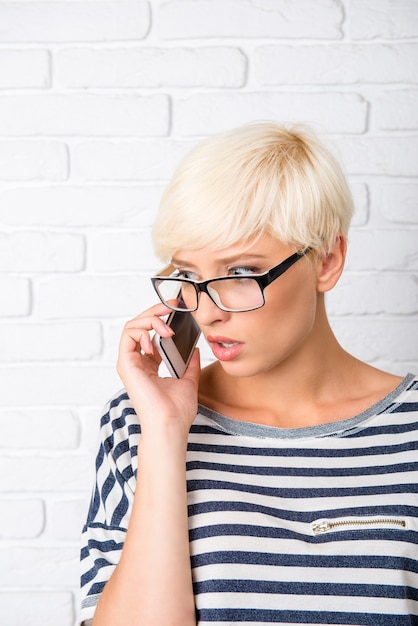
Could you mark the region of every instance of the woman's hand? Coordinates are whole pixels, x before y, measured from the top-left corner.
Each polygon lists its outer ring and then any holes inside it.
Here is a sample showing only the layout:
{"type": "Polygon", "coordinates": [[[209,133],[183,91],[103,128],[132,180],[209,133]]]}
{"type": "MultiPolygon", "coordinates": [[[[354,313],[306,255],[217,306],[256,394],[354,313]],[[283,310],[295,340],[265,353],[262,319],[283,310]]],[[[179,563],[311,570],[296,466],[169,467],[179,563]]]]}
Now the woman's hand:
{"type": "Polygon", "coordinates": [[[185,375],[180,379],[158,377],[158,369],[161,359],[152,342],[150,331],[155,331],[163,337],[169,337],[173,335],[173,330],[160,318],[171,311],[162,304],[157,304],[133,319],[126,323],[120,341],[117,370],[125,386],[141,422],[141,428],[143,432],[169,422],[176,422],[187,434],[197,411],[197,393],[200,370],[200,362],[198,350],[195,351],[185,375]]]}
{"type": "Polygon", "coordinates": [[[183,379],[159,378],[158,367],[161,360],[151,341],[150,331],[154,330],[166,338],[174,334],[161,318],[170,311],[162,303],[152,307],[126,324],[121,337],[117,369],[129,395],[141,423],[141,435],[138,446],[138,473],[129,523],[120,560],[101,593],[94,619],[95,626],[125,626],[175,624],[182,626],[196,626],[195,609],[190,558],[186,477],[186,456],[188,433],[197,411],[197,391],[200,367],[199,355],[196,351],[183,379]]]}

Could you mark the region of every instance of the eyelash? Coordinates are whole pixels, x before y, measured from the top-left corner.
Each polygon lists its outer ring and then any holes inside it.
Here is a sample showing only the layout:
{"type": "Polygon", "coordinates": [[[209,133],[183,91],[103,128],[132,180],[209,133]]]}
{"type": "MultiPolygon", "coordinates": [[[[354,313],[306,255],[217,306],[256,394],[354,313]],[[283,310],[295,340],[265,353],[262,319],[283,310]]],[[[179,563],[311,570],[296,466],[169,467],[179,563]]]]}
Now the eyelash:
{"type": "Polygon", "coordinates": [[[196,280],[195,275],[193,275],[193,272],[186,270],[182,270],[177,268],[173,276],[177,278],[184,278],[189,279],[196,280]]]}
{"type": "Polygon", "coordinates": [[[246,266],[235,266],[237,267],[229,268],[228,272],[229,276],[232,272],[236,272],[236,275],[242,275],[259,273],[259,272],[258,268],[246,266]]]}
{"type": "MultiPolygon", "coordinates": [[[[256,274],[260,273],[260,269],[255,267],[243,266],[233,266],[235,267],[228,268],[227,272],[225,276],[233,275],[237,275],[237,276],[241,275],[256,274]]],[[[177,269],[175,276],[179,278],[184,278],[193,280],[197,280],[191,271],[177,269]]]]}

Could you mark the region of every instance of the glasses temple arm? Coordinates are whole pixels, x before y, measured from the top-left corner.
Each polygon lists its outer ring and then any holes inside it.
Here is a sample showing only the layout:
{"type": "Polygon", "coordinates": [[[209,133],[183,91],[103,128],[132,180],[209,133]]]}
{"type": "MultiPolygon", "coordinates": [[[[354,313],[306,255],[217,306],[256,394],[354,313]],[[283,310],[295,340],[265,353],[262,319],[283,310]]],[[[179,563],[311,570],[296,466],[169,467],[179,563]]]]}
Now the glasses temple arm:
{"type": "Polygon", "coordinates": [[[168,277],[172,275],[176,268],[175,267],[175,266],[170,263],[166,266],[154,276],[155,278],[162,277],[168,277]]]}

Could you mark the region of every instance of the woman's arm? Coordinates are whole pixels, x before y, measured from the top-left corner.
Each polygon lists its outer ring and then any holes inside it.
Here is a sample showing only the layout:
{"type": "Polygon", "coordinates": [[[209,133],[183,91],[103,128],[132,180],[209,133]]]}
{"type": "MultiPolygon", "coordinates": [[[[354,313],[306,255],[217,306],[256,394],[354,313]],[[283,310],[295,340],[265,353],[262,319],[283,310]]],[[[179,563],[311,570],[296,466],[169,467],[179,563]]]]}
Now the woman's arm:
{"type": "Polygon", "coordinates": [[[157,305],[125,326],[120,345],[118,370],[141,422],[141,437],[138,449],[138,470],[136,491],[129,525],[120,561],[104,589],[98,604],[92,626],[195,626],[196,622],[189,550],[186,483],[186,454],[189,429],[197,411],[197,388],[199,372],[199,358],[196,352],[185,375],[181,380],[162,379],[157,376],[159,358],[153,354],[148,330],[153,329],[167,337],[171,331],[158,316],[168,312],[164,305],[157,305]]]}

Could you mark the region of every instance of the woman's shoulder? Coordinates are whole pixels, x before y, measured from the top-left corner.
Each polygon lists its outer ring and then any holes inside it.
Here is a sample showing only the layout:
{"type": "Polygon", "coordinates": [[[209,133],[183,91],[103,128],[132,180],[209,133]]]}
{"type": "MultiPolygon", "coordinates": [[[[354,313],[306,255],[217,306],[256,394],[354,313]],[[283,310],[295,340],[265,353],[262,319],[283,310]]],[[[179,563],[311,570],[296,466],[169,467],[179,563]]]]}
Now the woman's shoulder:
{"type": "Polygon", "coordinates": [[[131,401],[125,389],[123,388],[112,395],[104,406],[100,422],[101,438],[104,439],[110,437],[114,440],[116,437],[119,441],[140,433],[140,427],[138,417],[131,401]]]}

